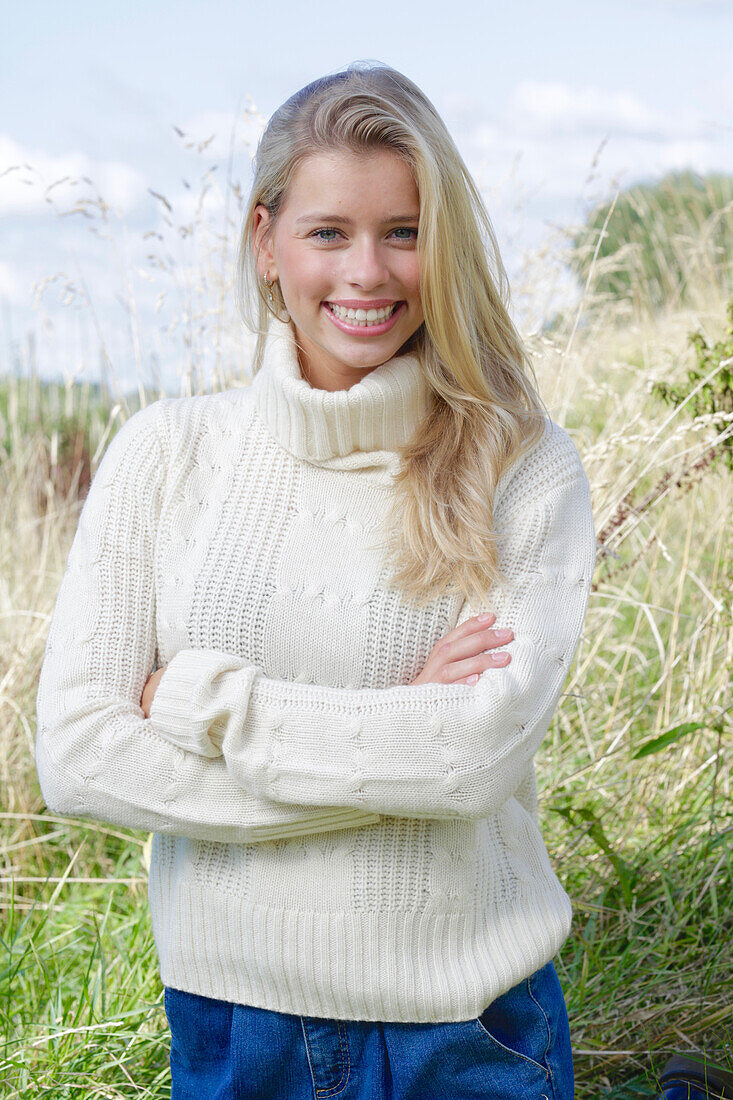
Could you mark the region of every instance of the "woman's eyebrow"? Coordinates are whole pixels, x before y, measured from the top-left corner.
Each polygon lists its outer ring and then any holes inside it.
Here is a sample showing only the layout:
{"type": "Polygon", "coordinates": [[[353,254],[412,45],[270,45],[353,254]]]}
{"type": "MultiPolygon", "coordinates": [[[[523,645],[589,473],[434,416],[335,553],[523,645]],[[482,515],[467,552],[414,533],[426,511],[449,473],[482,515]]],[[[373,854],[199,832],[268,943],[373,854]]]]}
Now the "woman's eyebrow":
{"type": "MultiPolygon", "coordinates": [[[[337,224],[351,224],[351,219],[344,216],[325,213],[312,213],[296,218],[295,225],[313,221],[322,221],[337,224]]],[[[395,214],[384,219],[384,224],[395,222],[419,221],[419,214],[413,213],[406,214],[395,214]]]]}

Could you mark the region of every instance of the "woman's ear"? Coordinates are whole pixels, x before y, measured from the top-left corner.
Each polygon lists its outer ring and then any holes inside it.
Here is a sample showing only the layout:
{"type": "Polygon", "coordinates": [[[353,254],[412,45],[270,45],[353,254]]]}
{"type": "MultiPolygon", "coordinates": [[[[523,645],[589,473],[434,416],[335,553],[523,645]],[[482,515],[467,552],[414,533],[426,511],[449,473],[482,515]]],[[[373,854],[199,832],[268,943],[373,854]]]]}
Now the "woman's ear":
{"type": "Polygon", "coordinates": [[[271,214],[263,204],[259,204],[255,207],[254,216],[253,247],[255,252],[258,272],[261,278],[267,276],[271,280],[278,278],[271,243],[271,214]]]}

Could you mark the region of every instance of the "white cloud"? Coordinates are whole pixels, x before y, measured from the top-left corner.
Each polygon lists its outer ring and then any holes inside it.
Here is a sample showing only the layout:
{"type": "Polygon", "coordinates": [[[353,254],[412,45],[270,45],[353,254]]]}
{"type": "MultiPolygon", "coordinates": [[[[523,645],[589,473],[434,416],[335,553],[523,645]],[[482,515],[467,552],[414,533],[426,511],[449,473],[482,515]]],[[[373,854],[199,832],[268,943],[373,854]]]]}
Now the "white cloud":
{"type": "Polygon", "coordinates": [[[133,208],[145,192],[146,184],[141,174],[128,165],[120,162],[94,162],[86,155],[75,150],[56,156],[43,150],[25,147],[6,134],[0,134],[0,215],[35,215],[47,213],[53,207],[66,211],[82,198],[95,199],[98,192],[106,203],[124,213],[133,208]]]}
{"type": "Polygon", "coordinates": [[[509,187],[512,197],[523,191],[569,207],[572,200],[589,200],[592,186],[595,198],[617,185],[626,186],[638,179],[658,176],[671,169],[691,168],[702,173],[711,170],[733,171],[733,148],[727,139],[729,128],[718,122],[727,116],[721,108],[722,97],[712,101],[709,112],[661,112],[628,91],[608,91],[590,86],[575,88],[565,83],[519,82],[502,107],[489,113],[484,106],[461,97],[452,97],[445,111],[446,120],[469,166],[481,184],[501,192],[509,187]]]}
{"type": "Polygon", "coordinates": [[[656,140],[666,136],[697,135],[700,131],[701,123],[695,116],[679,112],[664,112],[649,107],[635,95],[625,91],[609,92],[593,87],[573,88],[566,84],[530,82],[519,83],[510,98],[507,109],[524,131],[534,133],[541,131],[557,134],[573,134],[590,133],[602,136],[603,131],[610,130],[620,134],[641,136],[656,140]]]}

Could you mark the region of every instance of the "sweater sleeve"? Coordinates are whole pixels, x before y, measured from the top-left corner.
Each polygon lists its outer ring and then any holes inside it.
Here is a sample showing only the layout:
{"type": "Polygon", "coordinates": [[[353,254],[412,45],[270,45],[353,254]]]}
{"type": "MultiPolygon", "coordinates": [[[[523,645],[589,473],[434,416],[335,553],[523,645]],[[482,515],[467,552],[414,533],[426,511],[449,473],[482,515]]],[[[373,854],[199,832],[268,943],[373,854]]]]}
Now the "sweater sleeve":
{"type": "Polygon", "coordinates": [[[64,815],[96,819],[130,828],[233,843],[257,841],[378,822],[378,815],[340,806],[284,805],[242,788],[222,759],[188,753],[160,736],[140,706],[142,690],[153,669],[156,650],[154,556],[165,469],[161,413],[165,398],[133,414],[118,431],[105,451],[84,503],[51,618],[37,692],[35,762],[43,796],[49,809],[64,815]]]}
{"type": "MultiPolygon", "coordinates": [[[[596,545],[588,481],[571,438],[560,429],[560,456],[540,450],[539,457],[510,482],[497,509],[496,526],[499,557],[506,579],[490,605],[498,625],[514,628],[509,665],[485,670],[475,685],[424,684],[359,690],[273,680],[232,654],[206,650],[181,650],[166,669],[151,706],[151,718],[161,735],[195,752],[222,753],[229,773],[250,793],[279,800],[362,807],[387,815],[438,818],[483,818],[499,810],[520,786],[549,725],[582,632],[595,561],[596,545]]],[[[463,604],[459,623],[482,610],[463,604]]]]}

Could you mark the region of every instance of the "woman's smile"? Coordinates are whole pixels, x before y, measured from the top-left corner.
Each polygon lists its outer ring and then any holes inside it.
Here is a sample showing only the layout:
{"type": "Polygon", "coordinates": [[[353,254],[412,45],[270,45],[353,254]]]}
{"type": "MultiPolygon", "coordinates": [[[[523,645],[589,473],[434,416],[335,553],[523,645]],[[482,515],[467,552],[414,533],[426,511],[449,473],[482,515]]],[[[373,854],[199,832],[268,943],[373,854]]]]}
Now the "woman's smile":
{"type": "Polygon", "coordinates": [[[389,331],[396,323],[398,319],[407,308],[406,301],[398,302],[388,307],[377,308],[373,307],[346,308],[333,302],[325,301],[323,305],[331,322],[342,331],[360,337],[378,336],[389,331]]]}

